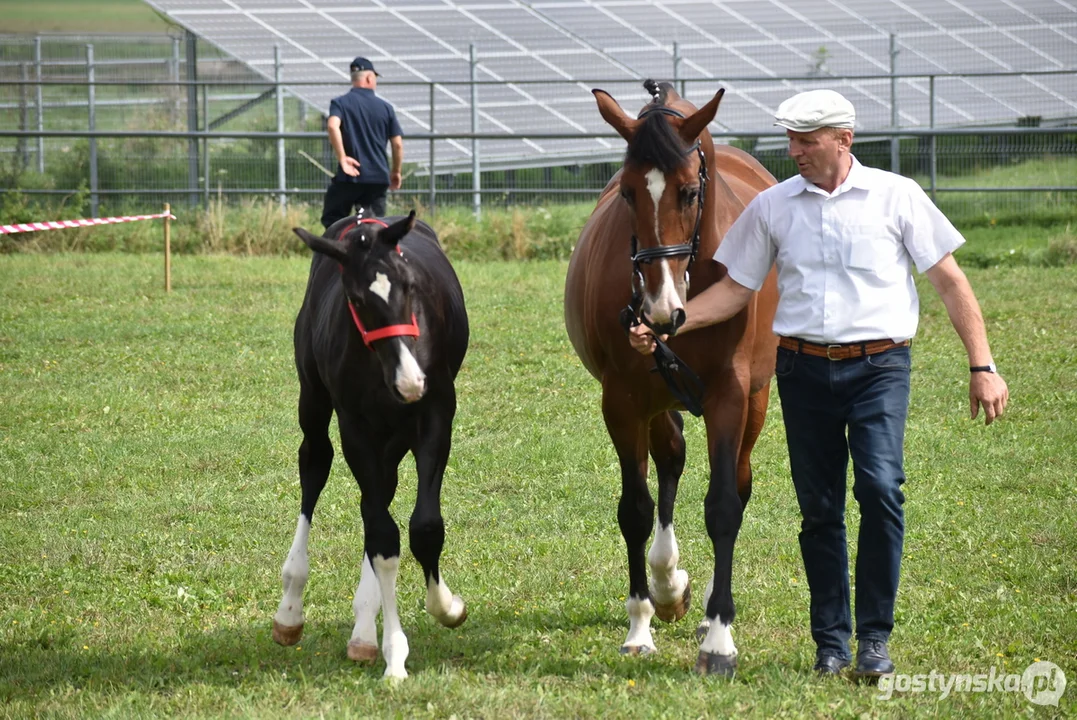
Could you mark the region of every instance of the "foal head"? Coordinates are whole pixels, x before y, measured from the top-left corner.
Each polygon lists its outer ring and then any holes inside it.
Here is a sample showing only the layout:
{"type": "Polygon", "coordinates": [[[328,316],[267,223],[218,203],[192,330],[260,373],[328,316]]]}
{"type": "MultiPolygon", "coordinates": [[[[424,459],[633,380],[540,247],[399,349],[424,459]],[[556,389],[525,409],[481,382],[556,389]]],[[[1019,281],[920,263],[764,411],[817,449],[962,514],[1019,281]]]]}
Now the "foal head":
{"type": "Polygon", "coordinates": [[[593,90],[602,117],[629,143],[620,180],[620,196],[630,215],[632,231],[635,290],[641,293],[640,317],[657,332],[672,334],[685,321],[684,305],[689,284],[688,268],[698,247],[706,189],[706,159],[699,138],[715,115],[724,90],[720,91],[699,111],[680,98],[670,84],[648,81],[644,84],[655,97],[636,118],[628,117],[608,92],[593,90]]]}
{"type": "Polygon", "coordinates": [[[413,210],[409,216],[390,225],[373,218],[345,224],[334,232],[335,238],[318,237],[299,227],[293,230],[311,248],[332,258],[340,264],[342,287],[350,305],[350,314],[367,348],[376,354],[381,365],[385,386],[402,402],[409,403],[421,400],[426,388],[426,378],[415,357],[414,350],[418,333],[413,304],[415,277],[398,243],[414,227],[415,215],[413,210]]]}

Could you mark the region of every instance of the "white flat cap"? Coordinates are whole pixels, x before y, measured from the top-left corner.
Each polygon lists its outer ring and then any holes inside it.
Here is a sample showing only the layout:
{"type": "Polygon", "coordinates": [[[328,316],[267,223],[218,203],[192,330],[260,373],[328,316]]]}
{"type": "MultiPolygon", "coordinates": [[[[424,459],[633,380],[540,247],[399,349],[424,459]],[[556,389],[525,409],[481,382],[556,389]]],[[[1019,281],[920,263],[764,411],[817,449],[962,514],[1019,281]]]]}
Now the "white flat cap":
{"type": "Polygon", "coordinates": [[[803,92],[793,96],[780,104],[775,115],[775,125],[798,132],[811,132],[823,127],[855,128],[855,111],[853,105],[842,95],[836,91],[823,89],[803,92]]]}

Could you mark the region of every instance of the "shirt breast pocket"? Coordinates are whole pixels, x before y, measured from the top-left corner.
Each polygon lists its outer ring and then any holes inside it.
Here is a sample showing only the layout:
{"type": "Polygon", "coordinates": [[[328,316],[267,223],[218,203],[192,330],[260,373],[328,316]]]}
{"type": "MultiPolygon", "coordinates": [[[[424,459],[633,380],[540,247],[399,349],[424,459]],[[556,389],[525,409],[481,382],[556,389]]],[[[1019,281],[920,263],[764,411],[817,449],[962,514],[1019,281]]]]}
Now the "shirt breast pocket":
{"type": "Polygon", "coordinates": [[[863,271],[876,271],[882,269],[895,262],[894,251],[894,244],[891,239],[886,236],[883,228],[867,226],[851,228],[847,236],[847,244],[844,250],[844,258],[846,267],[863,271]]]}

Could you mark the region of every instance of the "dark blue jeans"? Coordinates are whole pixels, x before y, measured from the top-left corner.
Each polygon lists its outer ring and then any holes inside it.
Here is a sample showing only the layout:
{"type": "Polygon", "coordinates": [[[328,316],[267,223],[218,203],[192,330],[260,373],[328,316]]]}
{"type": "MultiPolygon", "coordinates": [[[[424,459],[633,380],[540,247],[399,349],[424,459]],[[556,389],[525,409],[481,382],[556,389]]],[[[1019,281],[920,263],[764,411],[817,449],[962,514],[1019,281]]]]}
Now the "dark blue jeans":
{"type": "Polygon", "coordinates": [[[810,618],[812,636],[820,652],[849,659],[849,642],[852,632],[846,531],[844,518],[848,460],[853,458],[853,492],[861,513],[856,563],[856,627],[858,640],[888,640],[893,626],[904,534],[903,501],[903,444],[909,397],[911,361],[908,346],[865,357],[834,361],[778,348],[776,373],[787,438],[792,476],[803,520],[799,539],[811,597],[810,618]]]}

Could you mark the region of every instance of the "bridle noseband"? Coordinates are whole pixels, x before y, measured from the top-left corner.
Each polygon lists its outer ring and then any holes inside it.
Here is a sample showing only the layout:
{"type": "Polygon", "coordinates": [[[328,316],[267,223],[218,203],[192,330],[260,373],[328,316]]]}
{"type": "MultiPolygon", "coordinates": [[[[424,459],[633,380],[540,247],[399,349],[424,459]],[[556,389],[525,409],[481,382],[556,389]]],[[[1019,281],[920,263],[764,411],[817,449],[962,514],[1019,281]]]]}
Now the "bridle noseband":
{"type": "MultiPolygon", "coordinates": [[[[693,145],[684,151],[685,156],[696,151],[699,158],[699,178],[700,188],[697,203],[697,215],[691,239],[688,243],[656,247],[639,250],[637,235],[631,235],[632,293],[630,302],[620,313],[620,322],[626,333],[633,327],[643,324],[651,327],[647,319],[639,317],[645,283],[640,265],[661,259],[689,257],[685,272],[685,281],[689,282],[689,270],[698,253],[700,245],[700,227],[707,190],[708,174],[706,160],[699,138],[693,145]]],[[[664,380],[671,394],[694,416],[702,416],[702,398],[704,387],[700,378],[655,334],[654,368],[664,380]]],[[[663,114],[684,119],[684,115],[675,109],[662,105],[647,108],[637,118],[643,119],[652,114],[663,114]]]]}
{"type": "MultiPolygon", "coordinates": [[[[368,331],[363,325],[353,304],[349,298],[348,307],[356,327],[359,332],[365,346],[370,350],[373,342],[390,337],[400,337],[404,336],[419,337],[420,333],[415,314],[413,311],[410,324],[400,324],[387,326],[368,331]]],[[[377,224],[384,228],[388,227],[386,222],[374,218],[360,219],[352,225],[346,226],[340,234],[341,237],[355,227],[361,224],[377,224]]],[[[403,257],[403,254],[398,244],[395,251],[403,257]]],[[[343,273],[343,265],[339,269],[343,273]]]]}

